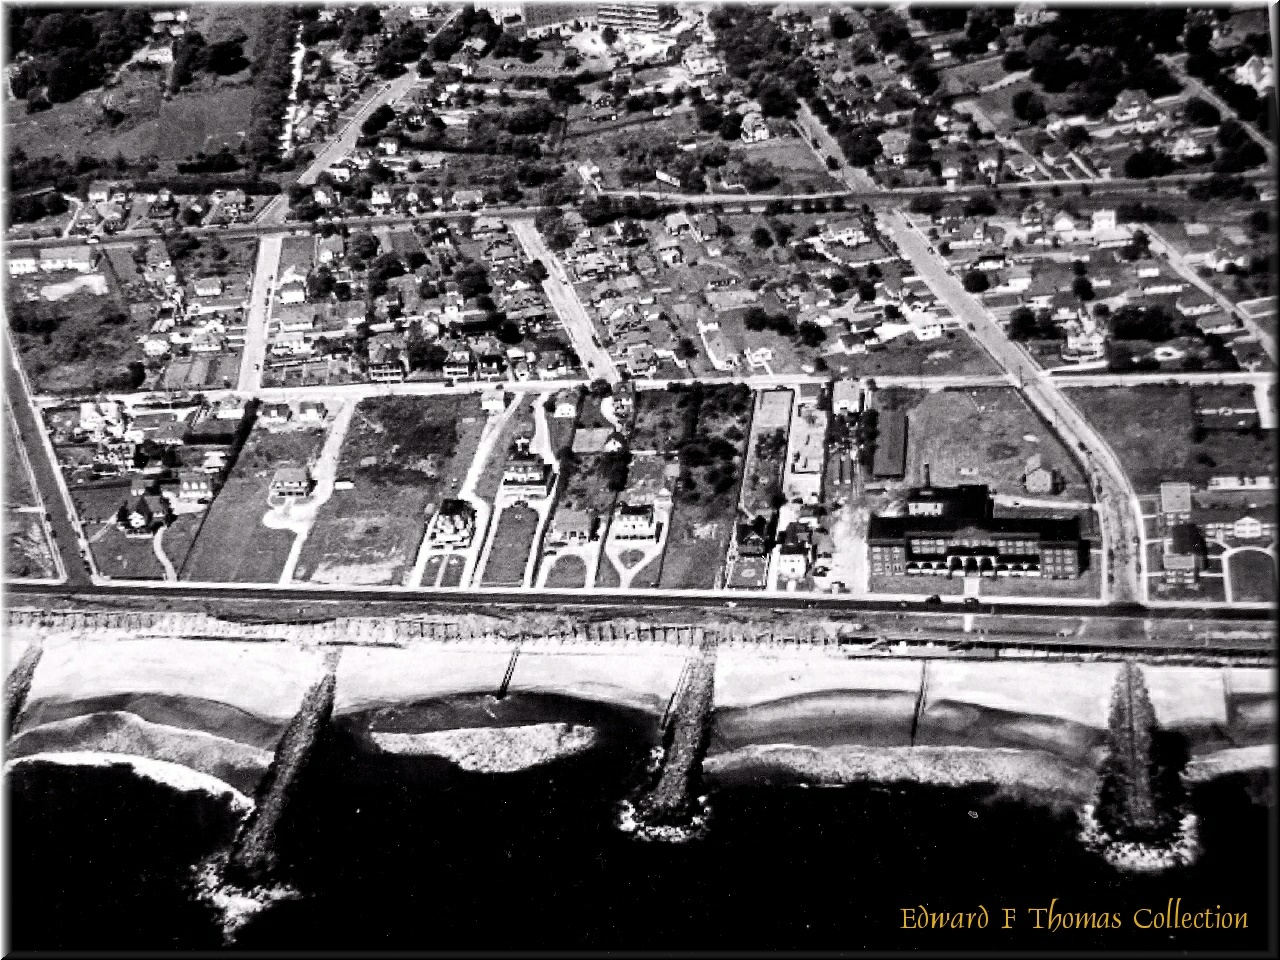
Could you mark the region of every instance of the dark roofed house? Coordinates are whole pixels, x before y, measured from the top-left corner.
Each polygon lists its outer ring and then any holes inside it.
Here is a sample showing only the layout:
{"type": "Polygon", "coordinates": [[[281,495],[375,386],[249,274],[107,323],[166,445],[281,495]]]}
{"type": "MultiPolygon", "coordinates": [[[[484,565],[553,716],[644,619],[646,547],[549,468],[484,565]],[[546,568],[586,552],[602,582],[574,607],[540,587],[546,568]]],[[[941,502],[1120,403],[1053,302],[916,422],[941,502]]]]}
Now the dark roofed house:
{"type": "Polygon", "coordinates": [[[873,460],[872,474],[875,479],[901,479],[905,474],[908,423],[905,412],[896,410],[877,411],[877,438],[873,460]]]}
{"type": "Polygon", "coordinates": [[[1170,585],[1193,585],[1197,582],[1200,565],[1201,544],[1197,528],[1189,523],[1178,523],[1171,527],[1169,537],[1165,542],[1162,565],[1164,583],[1170,585]]]}

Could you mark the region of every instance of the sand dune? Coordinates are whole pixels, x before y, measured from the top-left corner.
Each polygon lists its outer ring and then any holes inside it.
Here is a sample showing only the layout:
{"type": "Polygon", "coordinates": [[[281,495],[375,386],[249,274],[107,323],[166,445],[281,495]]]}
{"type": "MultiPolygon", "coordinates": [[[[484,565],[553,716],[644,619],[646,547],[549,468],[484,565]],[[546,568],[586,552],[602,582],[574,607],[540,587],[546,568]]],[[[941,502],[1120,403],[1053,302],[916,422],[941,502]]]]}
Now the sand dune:
{"type": "Polygon", "coordinates": [[[243,793],[252,795],[272,759],[272,752],[204,732],[149,722],[131,713],[109,712],[77,717],[26,728],[7,745],[11,757],[21,757],[47,753],[79,753],[84,752],[122,754],[179,764],[227,783],[243,793]]]}
{"type": "Polygon", "coordinates": [[[212,796],[224,798],[240,811],[247,812],[253,808],[253,802],[245,795],[228,784],[212,776],[175,763],[125,754],[86,751],[42,753],[7,761],[4,768],[5,775],[25,764],[43,762],[74,766],[96,766],[105,767],[121,764],[130,766],[137,775],[182,792],[204,792],[212,796]]]}

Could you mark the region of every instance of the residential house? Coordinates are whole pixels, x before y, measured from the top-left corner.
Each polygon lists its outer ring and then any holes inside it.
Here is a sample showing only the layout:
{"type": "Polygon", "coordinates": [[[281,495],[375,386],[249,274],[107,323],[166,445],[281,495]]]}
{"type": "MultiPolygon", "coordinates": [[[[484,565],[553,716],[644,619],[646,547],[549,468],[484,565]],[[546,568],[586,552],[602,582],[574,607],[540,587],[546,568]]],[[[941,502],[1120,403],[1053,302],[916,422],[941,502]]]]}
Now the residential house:
{"type": "Polygon", "coordinates": [[[622,501],[616,509],[610,531],[611,537],[624,540],[656,540],[658,536],[658,526],[654,504],[630,504],[622,501]]]}
{"type": "Polygon", "coordinates": [[[1193,508],[1191,484],[1186,482],[1163,482],[1160,487],[1161,515],[1166,526],[1189,522],[1193,508]]]}
{"type": "Polygon", "coordinates": [[[1197,528],[1189,523],[1179,523],[1172,526],[1165,541],[1162,561],[1163,581],[1166,585],[1191,586],[1197,583],[1201,566],[1202,546],[1197,528]]]}
{"type": "Polygon", "coordinates": [[[304,467],[283,467],[276,470],[270,483],[270,494],[275,497],[290,499],[304,498],[310,494],[313,483],[308,469],[304,467]]]}

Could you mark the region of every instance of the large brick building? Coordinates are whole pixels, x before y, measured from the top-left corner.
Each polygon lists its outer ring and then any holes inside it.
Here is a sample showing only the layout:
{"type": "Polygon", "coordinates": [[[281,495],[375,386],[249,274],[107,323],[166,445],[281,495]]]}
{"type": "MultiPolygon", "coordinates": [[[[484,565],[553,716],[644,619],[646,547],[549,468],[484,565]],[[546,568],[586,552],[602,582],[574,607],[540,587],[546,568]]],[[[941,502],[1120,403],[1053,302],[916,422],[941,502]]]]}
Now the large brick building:
{"type": "Polygon", "coordinates": [[[951,576],[978,575],[994,577],[1013,576],[1067,579],[1078,577],[1081,542],[1078,518],[1060,519],[993,516],[990,492],[985,485],[965,485],[949,488],[926,487],[911,491],[905,516],[871,518],[868,533],[871,574],[884,575],[913,574],[951,576]]]}

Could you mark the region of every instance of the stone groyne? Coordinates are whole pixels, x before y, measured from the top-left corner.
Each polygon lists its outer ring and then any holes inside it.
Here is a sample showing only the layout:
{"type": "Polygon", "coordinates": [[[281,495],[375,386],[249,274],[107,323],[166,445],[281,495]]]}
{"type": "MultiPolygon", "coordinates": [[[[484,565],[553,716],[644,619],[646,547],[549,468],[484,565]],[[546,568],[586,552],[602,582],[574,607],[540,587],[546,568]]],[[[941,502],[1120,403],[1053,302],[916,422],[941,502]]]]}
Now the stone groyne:
{"type": "Polygon", "coordinates": [[[276,835],[288,808],[295,782],[309,759],[318,736],[331,717],[334,703],[338,657],[341,651],[333,650],[326,658],[324,675],[307,693],[299,710],[281,737],[273,760],[259,788],[255,809],[243,824],[234,842],[227,862],[226,880],[245,887],[265,885],[277,880],[276,835]]]}
{"type": "Polygon", "coordinates": [[[23,653],[6,678],[4,696],[4,734],[5,740],[16,729],[27,700],[33,676],[43,651],[42,645],[33,642],[23,653]]]}

